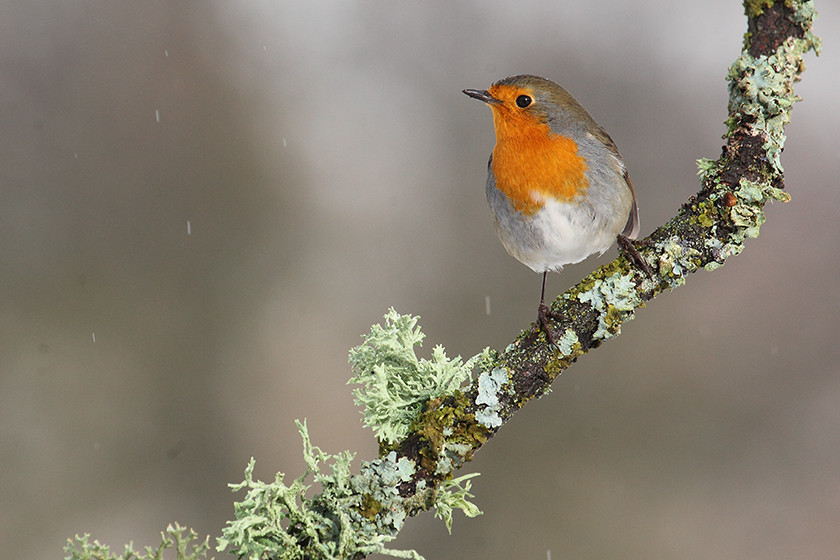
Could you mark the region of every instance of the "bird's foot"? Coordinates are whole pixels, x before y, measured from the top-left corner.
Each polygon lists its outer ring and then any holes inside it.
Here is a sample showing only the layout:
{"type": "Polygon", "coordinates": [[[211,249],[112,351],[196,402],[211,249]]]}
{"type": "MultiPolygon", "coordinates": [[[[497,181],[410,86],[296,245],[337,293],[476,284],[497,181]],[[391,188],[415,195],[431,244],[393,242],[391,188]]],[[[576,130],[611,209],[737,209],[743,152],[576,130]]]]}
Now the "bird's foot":
{"type": "MultiPolygon", "coordinates": [[[[645,273],[649,278],[653,278],[654,274],[650,266],[642,257],[637,247],[637,242],[620,233],[617,237],[617,242],[620,252],[634,265],[645,273]]],[[[639,244],[644,245],[644,242],[638,242],[639,244]]]]}
{"type": "Polygon", "coordinates": [[[538,307],[538,325],[543,331],[549,344],[553,345],[555,344],[555,340],[549,324],[548,319],[552,314],[550,308],[542,300],[538,307]]]}

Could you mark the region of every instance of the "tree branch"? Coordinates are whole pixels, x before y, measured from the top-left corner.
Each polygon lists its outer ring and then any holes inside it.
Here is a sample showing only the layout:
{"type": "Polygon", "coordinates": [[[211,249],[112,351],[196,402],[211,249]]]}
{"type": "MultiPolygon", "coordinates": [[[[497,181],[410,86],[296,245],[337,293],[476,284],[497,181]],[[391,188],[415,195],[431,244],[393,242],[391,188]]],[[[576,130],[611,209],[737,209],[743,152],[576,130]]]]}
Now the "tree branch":
{"type": "MultiPolygon", "coordinates": [[[[439,514],[450,516],[452,504],[473,515],[478,512],[467,500],[469,487],[452,480],[453,474],[466,462],[524,405],[545,393],[554,379],[579,357],[620,333],[621,324],[633,318],[635,310],[662,292],[683,285],[687,275],[700,269],[714,270],[743,250],[745,239],[755,237],[765,219],[763,209],[768,200],[788,200],[780,157],[795,96],[793,86],[804,69],[803,58],[809,50],[819,51],[819,40],[810,33],[815,12],[812,0],[744,0],[748,24],[742,52],[728,71],[730,99],[725,143],[719,160],[698,160],[701,190],[680,207],[678,214],[637,245],[642,258],[653,273],[649,275],[622,256],[600,268],[552,302],[552,332],[561,333],[553,346],[535,325],[521,333],[502,353],[488,351],[458,367],[437,348],[433,362],[418,361],[412,349],[423,337],[414,327],[417,319],[389,312],[386,327],[374,326],[364,345],[350,352],[357,382],[367,386],[356,391],[357,403],[365,404],[365,420],[380,436],[380,459],[362,463],[360,474],[345,480],[321,476],[317,463],[306,460],[325,493],[311,499],[299,497],[336,529],[328,536],[301,523],[288,528],[305,558],[360,558],[372,552],[418,558],[417,552],[386,549],[382,543],[395,537],[406,517],[434,507],[439,514]],[[459,382],[458,368],[471,369],[475,364],[480,374],[467,388],[437,391],[433,388],[459,382]],[[325,538],[359,542],[324,554],[325,538]],[[417,394],[416,386],[431,388],[417,394]]],[[[228,543],[241,555],[264,551],[228,543]]],[[[297,558],[282,548],[277,557],[297,558]]]]}
{"type": "MultiPolygon", "coordinates": [[[[699,269],[714,270],[742,251],[745,239],[755,237],[765,218],[763,207],[771,199],[788,201],[780,157],[785,139],[783,132],[795,100],[793,86],[804,69],[803,57],[809,50],[819,51],[819,41],[810,31],[815,12],[811,1],[744,1],[748,22],[742,54],[730,67],[728,75],[730,96],[726,138],[719,160],[699,160],[702,189],[681,207],[678,214],[640,243],[640,254],[654,272],[650,278],[622,256],[595,271],[552,302],[552,331],[563,334],[556,346],[550,346],[540,328],[534,325],[520,334],[503,353],[499,353],[465,392],[428,401],[412,433],[396,446],[383,446],[383,454],[392,449],[418,467],[410,483],[400,486],[401,495],[409,499],[416,491],[416,482],[425,481],[423,492],[430,492],[452,472],[441,472],[440,461],[445,458],[458,468],[525,404],[546,392],[553,380],[579,357],[620,333],[620,327],[647,301],[684,283],[686,275],[699,269]],[[462,454],[450,452],[453,446],[467,446],[462,454]]],[[[410,515],[426,508],[429,500],[416,500],[410,515]]]]}
{"type": "MultiPolygon", "coordinates": [[[[417,552],[387,549],[384,544],[394,539],[407,517],[432,508],[450,525],[452,508],[459,508],[469,515],[480,513],[469,501],[469,481],[452,477],[520,408],[546,392],[554,379],[577,358],[619,334],[621,325],[649,300],[684,283],[687,275],[701,268],[712,271],[743,250],[745,239],[757,236],[767,200],[788,200],[780,157],[795,96],[793,86],[804,69],[803,58],[809,50],[819,51],[819,40],[810,33],[815,13],[812,0],[743,0],[748,22],[742,53],[729,69],[729,115],[722,154],[718,160],[699,160],[701,190],[682,206],[676,216],[639,243],[639,252],[653,274],[637,268],[623,256],[598,269],[552,302],[552,328],[557,343],[549,344],[543,332],[533,325],[521,333],[502,353],[489,351],[466,362],[447,358],[442,348],[436,348],[432,360],[418,360],[412,349],[423,339],[414,318],[388,313],[385,327],[375,325],[364,344],[350,352],[355,376],[357,402],[365,405],[365,420],[380,437],[380,458],[362,464],[359,474],[350,474],[351,452],[330,456],[311,444],[304,424],[299,424],[308,471],[287,486],[281,473],[272,484],[253,480],[253,459],[246,471],[244,483],[233,485],[234,490],[248,490],[244,500],[235,504],[236,518],[223,531],[217,549],[230,551],[242,558],[313,559],[358,559],[372,553],[419,559],[417,552]],[[321,486],[321,493],[308,498],[309,478],[321,486]],[[466,387],[460,388],[474,366],[480,374],[466,387]]],[[[118,558],[98,543],[79,537],[67,546],[68,558],[118,558]]],[[[203,557],[204,549],[182,554],[179,547],[178,559],[203,557]]],[[[172,546],[165,534],[161,547],[172,546]]]]}
{"type": "MultiPolygon", "coordinates": [[[[460,459],[466,462],[505,423],[529,401],[545,393],[554,379],[580,356],[619,334],[621,325],[634,317],[634,310],[667,289],[672,290],[685,282],[686,275],[699,269],[714,270],[742,251],[747,238],[756,237],[764,218],[763,206],[769,199],[788,201],[780,157],[785,139],[783,132],[795,100],[793,86],[804,69],[803,57],[809,50],[819,51],[819,40],[810,33],[815,14],[812,1],[744,2],[749,24],[741,56],[731,66],[728,74],[730,95],[727,140],[717,161],[699,160],[702,189],[682,206],[677,215],[640,243],[640,254],[655,272],[650,278],[622,256],[595,271],[552,302],[552,331],[564,333],[556,348],[549,345],[541,330],[534,325],[520,334],[503,353],[496,355],[488,369],[462,394],[429,401],[413,433],[395,447],[398,457],[405,457],[418,466],[414,482],[425,479],[427,490],[443,479],[437,467],[445,449],[450,441],[470,446],[460,459]],[[492,420],[479,422],[475,414],[492,420]],[[502,380],[490,384],[492,377],[502,380]]],[[[411,483],[400,489],[407,498],[413,492],[411,483]]]]}

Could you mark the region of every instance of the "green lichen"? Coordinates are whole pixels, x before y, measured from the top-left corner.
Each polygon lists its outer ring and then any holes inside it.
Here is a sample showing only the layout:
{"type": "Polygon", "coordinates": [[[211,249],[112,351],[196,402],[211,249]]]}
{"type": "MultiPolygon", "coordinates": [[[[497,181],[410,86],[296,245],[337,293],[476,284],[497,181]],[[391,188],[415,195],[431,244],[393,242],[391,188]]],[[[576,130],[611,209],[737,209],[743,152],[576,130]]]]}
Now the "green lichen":
{"type": "Polygon", "coordinates": [[[714,198],[710,197],[709,199],[693,206],[692,208],[696,213],[696,222],[703,227],[710,228],[716,224],[719,212],[714,203],[714,198]]]}
{"type": "MultiPolygon", "coordinates": [[[[577,334],[573,329],[567,328],[561,336],[555,340],[555,347],[557,351],[547,360],[544,370],[551,380],[555,379],[565,368],[569,367],[576,358],[584,353],[577,334]]],[[[552,390],[550,386],[546,390],[548,391],[552,390]]]]}
{"type": "Polygon", "coordinates": [[[234,491],[247,490],[245,498],[234,505],[235,517],[223,530],[217,546],[218,551],[227,551],[241,558],[270,558],[280,560],[345,560],[362,555],[381,554],[402,558],[422,559],[415,551],[387,549],[384,544],[393,540],[405,521],[406,513],[399,492],[400,485],[411,480],[414,473],[414,463],[393,453],[370,462],[362,462],[359,475],[351,475],[349,467],[354,455],[346,451],[336,455],[328,454],[312,445],[305,424],[297,422],[304,447],[303,453],[307,471],[287,486],[284,473],[278,473],[271,484],[253,479],[254,459],[245,470],[245,481],[230,485],[234,491]],[[311,497],[307,494],[314,483],[321,487],[321,493],[311,497]]]}
{"type": "Polygon", "coordinates": [[[383,505],[374,499],[372,495],[368,494],[364,494],[361,503],[357,509],[362,516],[371,521],[382,511],[383,505]]]}
{"type": "Polygon", "coordinates": [[[456,509],[461,509],[466,516],[471,518],[482,514],[479,508],[467,499],[474,496],[469,492],[472,483],[468,480],[478,475],[478,473],[472,473],[457,478],[445,481],[441,485],[434,500],[435,513],[435,517],[443,519],[448,531],[451,535],[452,517],[452,512],[456,509]]]}
{"type": "Polygon", "coordinates": [[[718,161],[705,158],[701,158],[696,161],[698,169],[697,173],[700,178],[701,182],[705,182],[715,176],[716,176],[719,169],[719,165],[718,161]]]}
{"type": "MultiPolygon", "coordinates": [[[[422,559],[416,551],[386,549],[405,522],[406,516],[432,507],[450,530],[454,508],[471,517],[481,512],[470,501],[470,475],[452,479],[453,474],[480,447],[513,409],[541,393],[513,396],[509,373],[542,362],[549,381],[584,350],[574,328],[590,325],[591,309],[598,311],[598,326],[587,348],[618,334],[621,323],[632,318],[634,309],[642,305],[628,260],[621,257],[591,274],[565,295],[570,325],[551,347],[542,343],[533,348],[533,330],[526,331],[503,358],[489,350],[469,360],[449,359],[440,345],[434,349],[431,360],[418,359],[413,349],[423,341],[416,317],[402,316],[390,309],[384,326],[374,325],[364,343],[350,352],[357,403],[364,406],[364,421],[380,439],[381,458],[361,463],[359,474],[350,474],[351,452],[329,455],[311,444],[305,424],[297,424],[304,443],[305,473],[287,485],[281,472],[271,484],[253,479],[254,459],[245,470],[245,481],[231,487],[247,494],[235,507],[235,518],[223,531],[216,548],[242,558],[282,560],[343,560],[375,554],[422,559]],[[480,372],[475,403],[462,389],[475,367],[480,372]],[[311,495],[312,487],[320,487],[320,494],[311,495]]],[[[646,300],[668,285],[674,287],[684,282],[685,275],[701,265],[711,271],[742,250],[745,239],[757,235],[764,218],[763,208],[768,200],[788,200],[787,194],[773,185],[782,185],[781,153],[792,106],[799,99],[792,90],[802,68],[802,57],[809,49],[819,53],[820,41],[810,31],[815,12],[812,0],[784,0],[786,18],[802,26],[771,55],[754,57],[746,49],[729,70],[731,115],[727,134],[732,140],[720,161],[698,160],[698,172],[705,187],[683,214],[653,234],[653,247],[642,249],[644,254],[659,253],[657,279],[641,279],[640,284],[647,287],[646,300]],[[762,139],[764,153],[756,153],[755,138],[762,139]]],[[[209,544],[177,526],[168,528],[160,546],[136,553],[130,543],[120,555],[84,534],[65,546],[68,560],[161,560],[166,549],[174,548],[177,560],[205,558],[209,544]]],[[[755,18],[780,0],[745,0],[745,12],[755,18]]]]}
{"type": "Polygon", "coordinates": [[[174,549],[175,560],[198,560],[206,557],[209,547],[209,536],[202,541],[198,541],[198,536],[192,529],[188,529],[176,523],[167,527],[166,531],[161,533],[161,543],[155,548],[147,546],[144,552],[135,551],[132,543],[127,544],[121,553],[111,553],[110,548],[96,540],[90,542],[90,534],[78,535],[73,540],[69,539],[64,548],[65,560],[163,560],[165,550],[174,549]]]}
{"type": "Polygon", "coordinates": [[[471,379],[471,372],[476,363],[489,355],[487,351],[464,362],[459,356],[449,359],[440,344],[433,349],[431,360],[418,358],[415,352],[415,346],[420,346],[425,336],[417,325],[418,317],[398,314],[392,307],[384,317],[385,325],[373,325],[369,334],[363,337],[364,343],[350,351],[349,358],[354,376],[347,382],[363,385],[353,391],[356,404],[363,407],[363,423],[374,430],[378,440],[390,444],[401,440],[408,434],[411,424],[418,417],[425,402],[440,396],[452,393],[471,379]]]}
{"type": "Polygon", "coordinates": [[[752,18],[762,15],[765,8],[773,7],[775,0],[745,0],[744,2],[745,12],[747,16],[752,18]]]}
{"type": "Polygon", "coordinates": [[[586,303],[599,312],[599,326],[593,335],[593,339],[605,340],[617,336],[620,332],[620,327],[622,323],[633,318],[635,308],[642,305],[642,301],[638,294],[632,274],[621,274],[617,272],[605,278],[596,280],[589,290],[580,293],[576,296],[580,302],[586,303]]]}
{"type": "Polygon", "coordinates": [[[446,478],[466,461],[471,461],[474,450],[484,444],[489,436],[489,431],[484,425],[476,421],[474,413],[470,412],[471,402],[463,392],[457,391],[453,395],[430,401],[426,409],[412,426],[412,431],[420,435],[421,447],[419,451],[421,466],[441,480],[446,478]]]}
{"type": "Polygon", "coordinates": [[[745,14],[751,18],[757,17],[763,14],[765,9],[769,8],[778,3],[795,10],[792,17],[793,22],[799,23],[812,20],[816,14],[814,9],[812,0],[800,1],[802,0],[784,0],[780,2],[773,0],[744,0],[745,14]]]}

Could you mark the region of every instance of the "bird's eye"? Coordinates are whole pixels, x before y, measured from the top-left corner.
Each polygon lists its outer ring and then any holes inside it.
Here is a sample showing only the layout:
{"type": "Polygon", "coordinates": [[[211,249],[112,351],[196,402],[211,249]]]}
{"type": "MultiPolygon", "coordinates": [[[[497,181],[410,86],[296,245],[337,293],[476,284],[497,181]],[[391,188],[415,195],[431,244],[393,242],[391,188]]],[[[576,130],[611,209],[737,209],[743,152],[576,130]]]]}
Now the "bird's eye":
{"type": "Polygon", "coordinates": [[[527,95],[519,95],[515,101],[517,106],[521,108],[525,108],[532,104],[532,98],[527,95]]]}

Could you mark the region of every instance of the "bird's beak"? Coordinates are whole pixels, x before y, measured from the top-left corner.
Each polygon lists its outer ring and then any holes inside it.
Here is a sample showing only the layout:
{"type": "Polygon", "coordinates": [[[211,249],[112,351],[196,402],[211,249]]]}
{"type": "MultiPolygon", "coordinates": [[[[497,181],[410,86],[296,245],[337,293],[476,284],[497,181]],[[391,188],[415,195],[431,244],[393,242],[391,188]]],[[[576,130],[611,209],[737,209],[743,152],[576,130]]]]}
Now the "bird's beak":
{"type": "Polygon", "coordinates": [[[479,100],[485,103],[490,104],[497,104],[502,102],[494,97],[486,90],[466,89],[462,92],[471,97],[479,100]]]}

